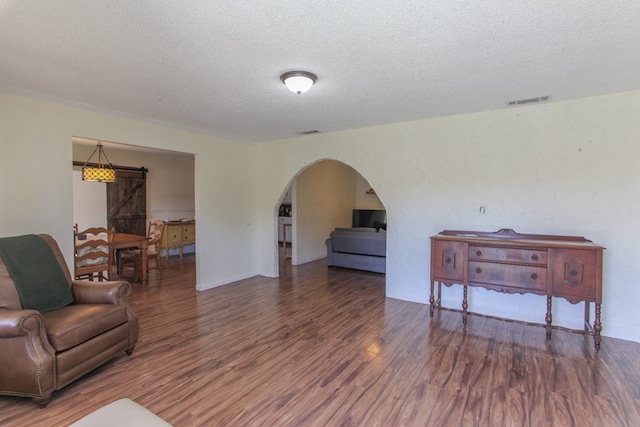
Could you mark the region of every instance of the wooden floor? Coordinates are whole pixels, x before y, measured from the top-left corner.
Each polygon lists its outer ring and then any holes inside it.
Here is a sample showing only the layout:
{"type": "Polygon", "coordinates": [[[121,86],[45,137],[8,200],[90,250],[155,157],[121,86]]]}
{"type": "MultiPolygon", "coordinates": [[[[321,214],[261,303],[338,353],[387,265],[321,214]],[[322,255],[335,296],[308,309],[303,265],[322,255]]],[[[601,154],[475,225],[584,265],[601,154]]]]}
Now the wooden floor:
{"type": "Polygon", "coordinates": [[[557,330],[549,343],[542,328],[471,316],[465,330],[459,313],[442,311],[430,320],[428,306],[384,298],[384,275],[328,268],[323,260],[296,267],[283,263],[280,279],[254,278],[203,292],[196,292],[194,258],[191,254],[182,262],[173,257],[161,280],[155,270],[148,285],[135,284],[131,304],[140,318],[140,340],[132,356],[123,355],[56,393],[47,408],[41,410],[28,399],[0,396],[0,425],[5,426],[64,426],[114,400],[127,396],[177,426],[640,426],[640,344],[604,337],[601,351],[595,355],[591,338],[557,330]]]}

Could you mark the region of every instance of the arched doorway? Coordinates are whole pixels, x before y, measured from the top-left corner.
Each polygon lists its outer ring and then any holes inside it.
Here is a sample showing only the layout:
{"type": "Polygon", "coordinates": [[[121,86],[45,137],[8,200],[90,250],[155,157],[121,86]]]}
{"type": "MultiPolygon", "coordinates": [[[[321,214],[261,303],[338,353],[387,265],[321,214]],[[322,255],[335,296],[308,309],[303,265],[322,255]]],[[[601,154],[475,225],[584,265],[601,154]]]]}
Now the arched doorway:
{"type": "Polygon", "coordinates": [[[279,272],[288,265],[299,265],[327,257],[325,241],[334,229],[352,226],[353,209],[385,209],[384,205],[367,180],[357,170],[342,162],[331,159],[324,159],[308,165],[299,171],[282,191],[281,197],[274,209],[278,216],[278,260],[279,272]],[[282,232],[283,219],[291,222],[290,242],[282,241],[283,236],[287,240],[289,231],[282,232]],[[290,215],[280,216],[284,209],[289,209],[290,215]]]}

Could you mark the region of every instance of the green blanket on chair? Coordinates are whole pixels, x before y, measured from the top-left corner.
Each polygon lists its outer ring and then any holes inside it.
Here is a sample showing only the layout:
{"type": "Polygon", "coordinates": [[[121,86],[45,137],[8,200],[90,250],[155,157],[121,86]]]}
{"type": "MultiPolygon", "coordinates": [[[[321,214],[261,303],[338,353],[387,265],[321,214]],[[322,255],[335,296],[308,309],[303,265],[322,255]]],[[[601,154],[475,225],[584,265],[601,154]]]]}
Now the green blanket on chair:
{"type": "Polygon", "coordinates": [[[23,309],[31,309],[43,312],[51,311],[71,304],[74,300],[68,281],[49,244],[39,236],[31,234],[20,236],[0,238],[0,256],[3,260],[14,282],[22,304],[23,309]]]}

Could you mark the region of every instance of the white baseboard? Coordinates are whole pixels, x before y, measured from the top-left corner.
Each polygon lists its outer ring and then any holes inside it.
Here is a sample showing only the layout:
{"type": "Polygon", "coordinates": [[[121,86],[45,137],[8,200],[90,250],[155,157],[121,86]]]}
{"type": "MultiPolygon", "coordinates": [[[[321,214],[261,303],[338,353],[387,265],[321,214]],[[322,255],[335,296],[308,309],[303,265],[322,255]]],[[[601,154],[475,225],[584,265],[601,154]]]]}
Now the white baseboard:
{"type": "MultiPolygon", "coordinates": [[[[196,245],[193,244],[189,245],[185,245],[183,248],[183,254],[186,254],[195,253],[195,246],[196,245]]],[[[173,249],[169,249],[169,255],[172,256],[176,256],[180,254],[180,249],[178,248],[171,248],[173,249]]],[[[160,252],[161,257],[165,258],[166,256],[166,249],[162,248],[161,247],[160,252]]]]}
{"type": "Polygon", "coordinates": [[[298,259],[295,265],[299,265],[304,264],[315,261],[320,259],[327,258],[326,254],[320,256],[302,260],[298,259]]]}
{"type": "Polygon", "coordinates": [[[257,276],[257,273],[251,273],[239,276],[222,280],[207,284],[196,284],[196,290],[203,291],[217,287],[233,283],[242,280],[257,276]]]}

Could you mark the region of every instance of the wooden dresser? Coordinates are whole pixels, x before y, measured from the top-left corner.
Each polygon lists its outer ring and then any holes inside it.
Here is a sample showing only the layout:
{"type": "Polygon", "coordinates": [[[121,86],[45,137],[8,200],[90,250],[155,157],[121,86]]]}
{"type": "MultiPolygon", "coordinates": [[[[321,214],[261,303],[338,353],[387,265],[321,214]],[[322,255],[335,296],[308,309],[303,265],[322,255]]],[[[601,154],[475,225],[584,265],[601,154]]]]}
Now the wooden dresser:
{"type": "Polygon", "coordinates": [[[161,243],[161,248],[165,249],[165,255],[167,262],[169,258],[169,249],[180,248],[180,257],[183,258],[183,249],[185,245],[195,244],[195,220],[190,221],[165,221],[164,231],[161,243]]]}
{"type": "Polygon", "coordinates": [[[600,348],[601,337],[602,266],[603,248],[582,237],[547,235],[521,234],[509,229],[503,229],[496,232],[485,232],[446,230],[437,235],[431,237],[431,266],[430,313],[433,318],[434,308],[441,303],[441,284],[448,286],[455,284],[463,285],[463,298],[462,305],[463,321],[466,325],[468,304],[467,297],[467,286],[480,287],[504,293],[530,293],[547,296],[547,305],[545,324],[547,339],[551,339],[552,325],[552,297],[561,297],[572,303],[585,302],[585,333],[593,334],[596,351],[600,348]],[[590,302],[595,302],[595,316],[593,326],[589,322],[590,302]],[[438,283],[438,299],[434,295],[434,285],[438,283]]]}

